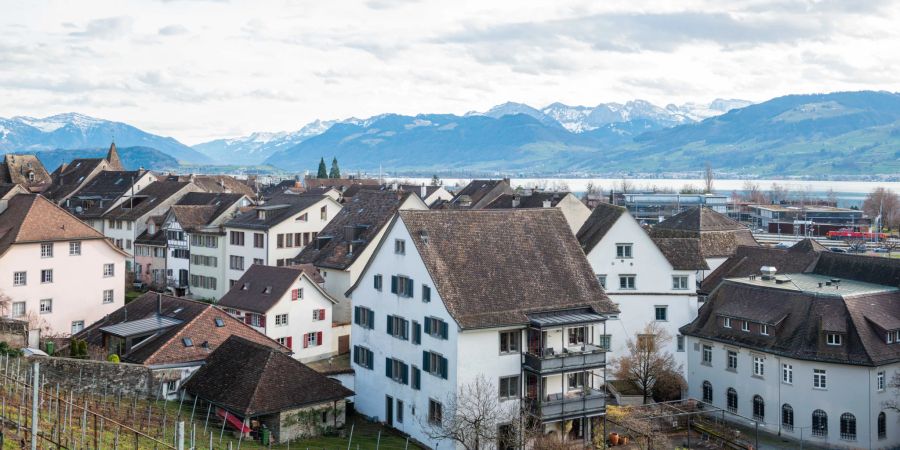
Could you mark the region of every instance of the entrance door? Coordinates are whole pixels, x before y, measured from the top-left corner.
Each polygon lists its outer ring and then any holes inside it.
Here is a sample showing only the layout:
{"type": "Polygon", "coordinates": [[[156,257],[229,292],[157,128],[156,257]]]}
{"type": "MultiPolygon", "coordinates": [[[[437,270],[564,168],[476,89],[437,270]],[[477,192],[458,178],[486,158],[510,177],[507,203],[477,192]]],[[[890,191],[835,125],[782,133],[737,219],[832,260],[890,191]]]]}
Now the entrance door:
{"type": "Polygon", "coordinates": [[[179,286],[187,286],[188,284],[188,280],[189,274],[188,270],[184,269],[180,269],[179,272],[179,286]]]}
{"type": "Polygon", "coordinates": [[[389,426],[393,427],[393,398],[390,396],[386,396],[385,401],[385,423],[389,426]]]}

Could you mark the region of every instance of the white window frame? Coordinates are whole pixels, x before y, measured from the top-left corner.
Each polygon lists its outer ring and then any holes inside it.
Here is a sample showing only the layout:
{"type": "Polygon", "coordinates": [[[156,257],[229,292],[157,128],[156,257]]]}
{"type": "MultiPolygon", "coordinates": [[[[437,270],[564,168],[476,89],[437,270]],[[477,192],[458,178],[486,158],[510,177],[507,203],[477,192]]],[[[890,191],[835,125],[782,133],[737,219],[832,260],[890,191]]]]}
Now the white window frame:
{"type": "Polygon", "coordinates": [[[71,330],[73,335],[83,330],[84,328],[84,321],[82,320],[75,320],[77,321],[72,321],[71,326],[71,330]]]}
{"type": "Polygon", "coordinates": [[[880,392],[885,390],[885,372],[883,371],[878,371],[876,377],[876,390],[880,392]]]}
{"type": "Polygon", "coordinates": [[[69,256],[80,256],[81,254],[81,242],[79,241],[70,241],[69,244],[69,256]]]}
{"type": "Polygon", "coordinates": [[[11,306],[11,313],[12,317],[22,317],[26,315],[26,301],[19,301],[17,302],[13,302],[11,306]]]}
{"type": "Polygon", "coordinates": [[[727,359],[727,363],[726,368],[731,371],[737,371],[738,363],[738,352],[735,350],[726,350],[727,359]]]}
{"type": "Polygon", "coordinates": [[[41,283],[44,284],[49,284],[53,283],[53,269],[42,269],[41,272],[41,283]],[[44,275],[49,275],[48,277],[44,275]]]}
{"type": "Polygon", "coordinates": [[[616,243],[616,259],[633,259],[633,243],[616,243]]]}
{"type": "Polygon", "coordinates": [[[724,318],[723,326],[726,328],[732,328],[731,319],[730,317],[724,317],[723,320],[724,318]]]}
{"type": "Polygon", "coordinates": [[[620,281],[619,288],[621,290],[636,290],[636,274],[622,274],[618,276],[620,281]],[[626,281],[630,279],[630,284],[626,281]]]}
{"type": "Polygon", "coordinates": [[[53,307],[53,300],[51,299],[41,299],[40,301],[39,308],[39,312],[42,314],[47,314],[52,313],[53,307]]]}
{"type": "Polygon", "coordinates": [[[596,277],[601,286],[604,290],[608,288],[606,284],[607,280],[607,275],[605,274],[596,274],[596,277]]]}
{"type": "Polygon", "coordinates": [[[13,286],[23,286],[27,285],[27,271],[17,271],[15,272],[14,273],[14,281],[13,286]]]}
{"type": "Polygon", "coordinates": [[[827,373],[825,369],[813,369],[813,389],[823,390],[827,389],[827,373]]]}
{"type": "Polygon", "coordinates": [[[702,344],[701,349],[702,354],[701,355],[701,363],[708,366],[712,366],[712,346],[707,344],[702,344]]]}
{"type": "Polygon", "coordinates": [[[750,330],[749,325],[749,321],[747,320],[743,320],[741,326],[741,331],[745,332],[749,332],[750,330]]]}
{"type": "Polygon", "coordinates": [[[765,372],[765,357],[761,356],[753,355],[753,375],[757,377],[763,377],[765,372]]]}
{"type": "Polygon", "coordinates": [[[403,239],[395,239],[395,243],[394,253],[400,255],[405,255],[405,240],[403,239]]]}
{"type": "Polygon", "coordinates": [[[792,364],[782,363],[782,382],[786,384],[793,384],[793,368],[792,364]]]}
{"type": "Polygon", "coordinates": [[[658,322],[668,322],[668,309],[667,305],[654,305],[654,320],[658,322]],[[659,318],[659,314],[660,310],[662,310],[664,318],[662,319],[659,318]]]}
{"type": "Polygon", "coordinates": [[[288,316],[287,312],[282,314],[276,314],[275,317],[275,325],[278,326],[284,326],[288,325],[288,316]]]}
{"type": "Polygon", "coordinates": [[[54,245],[51,241],[51,243],[40,243],[41,258],[52,258],[54,255],[54,245]]]}
{"type": "Polygon", "coordinates": [[[842,335],[838,333],[826,333],[826,344],[830,346],[842,346],[842,335]]]}
{"type": "Polygon", "coordinates": [[[115,274],[114,266],[115,267],[114,263],[105,263],[103,266],[103,277],[106,278],[113,277],[115,274]]]}
{"type": "Polygon", "coordinates": [[[685,290],[689,289],[688,284],[689,286],[689,276],[685,275],[672,275],[672,290],[685,290]]]}

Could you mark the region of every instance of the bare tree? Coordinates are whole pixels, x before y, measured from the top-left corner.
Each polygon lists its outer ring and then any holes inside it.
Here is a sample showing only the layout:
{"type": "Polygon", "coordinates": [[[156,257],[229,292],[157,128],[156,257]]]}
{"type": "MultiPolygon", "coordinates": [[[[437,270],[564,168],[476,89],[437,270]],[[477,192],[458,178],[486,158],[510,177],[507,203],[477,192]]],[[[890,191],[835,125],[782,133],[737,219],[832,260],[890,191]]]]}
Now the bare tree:
{"type": "Polygon", "coordinates": [[[456,395],[451,395],[445,400],[440,417],[436,418],[428,415],[419,415],[419,422],[426,435],[431,439],[438,441],[450,440],[468,450],[477,450],[494,445],[502,437],[509,440],[510,436],[500,436],[500,425],[519,422],[518,402],[500,402],[498,387],[483,375],[479,375],[472,382],[461,385],[456,395]]]}
{"type": "Polygon", "coordinates": [[[707,162],[704,173],[704,177],[705,193],[709,194],[713,192],[713,182],[714,176],[713,171],[710,164],[707,162]]]}
{"type": "Polygon", "coordinates": [[[616,378],[632,382],[642,393],[645,405],[651,397],[655,388],[664,390],[662,386],[656,387],[657,382],[665,380],[679,380],[683,385],[683,379],[679,376],[680,369],[671,353],[664,350],[664,346],[671,340],[671,336],[655,322],[651,322],[634,338],[627,341],[627,354],[613,360],[613,373],[616,378]]]}
{"type": "Polygon", "coordinates": [[[836,206],[837,204],[837,195],[835,191],[831,188],[830,187],[826,193],[826,199],[829,205],[832,206],[836,206]]]}
{"type": "Polygon", "coordinates": [[[882,217],[882,224],[888,228],[892,229],[900,225],[900,196],[891,190],[882,187],[878,187],[868,194],[861,208],[872,220],[880,214],[882,217]]]}
{"type": "Polygon", "coordinates": [[[632,434],[634,444],[641,450],[659,449],[670,448],[671,444],[666,434],[658,428],[653,426],[652,420],[640,416],[640,408],[629,406],[609,406],[607,409],[607,417],[610,422],[627,430],[632,434]]]}
{"type": "Polygon", "coordinates": [[[884,408],[897,412],[900,412],[900,401],[897,399],[900,398],[900,371],[895,371],[888,382],[888,387],[893,391],[894,395],[892,399],[883,402],[882,404],[884,408]]]}
{"type": "Polygon", "coordinates": [[[777,204],[787,200],[790,194],[790,192],[786,185],[784,186],[777,183],[773,183],[770,189],[769,193],[769,197],[770,203],[777,204]]]}
{"type": "Polygon", "coordinates": [[[746,181],[743,186],[743,190],[746,191],[745,198],[750,202],[757,204],[762,204],[766,203],[766,199],[762,192],[758,183],[754,183],[750,181],[746,181]]]}
{"type": "Polygon", "coordinates": [[[0,316],[6,317],[9,312],[12,302],[12,298],[7,295],[4,292],[0,291],[0,316]]]}
{"type": "Polygon", "coordinates": [[[633,188],[633,184],[627,179],[623,178],[620,183],[620,190],[622,193],[626,193],[630,192],[633,188]]]}
{"type": "Polygon", "coordinates": [[[859,253],[865,253],[866,249],[866,239],[859,239],[853,238],[855,239],[847,239],[846,243],[850,252],[859,253]]]}

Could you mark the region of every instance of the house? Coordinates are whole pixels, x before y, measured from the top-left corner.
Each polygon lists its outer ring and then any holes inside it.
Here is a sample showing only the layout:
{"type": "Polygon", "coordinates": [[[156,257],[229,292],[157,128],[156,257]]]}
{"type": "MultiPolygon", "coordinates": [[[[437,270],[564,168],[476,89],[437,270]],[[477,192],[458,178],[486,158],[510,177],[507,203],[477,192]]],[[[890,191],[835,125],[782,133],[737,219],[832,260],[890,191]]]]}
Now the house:
{"type": "Polygon", "coordinates": [[[62,164],[50,175],[52,183],[43,191],[43,195],[59,204],[63,204],[67,199],[88,183],[98,174],[106,170],[119,171],[125,170],[119,157],[115,144],[112,143],[105,158],[83,158],[75,159],[67,164],[62,164]]]}
{"type": "Polygon", "coordinates": [[[165,371],[169,373],[175,368],[181,376],[168,381],[160,395],[174,398],[182,382],[202,365],[209,355],[233,335],[282,351],[289,350],[251,327],[234,318],[218,307],[207,303],[167,295],[150,291],[104,316],[79,333],[75,337],[86,341],[89,346],[102,349],[108,354],[117,354],[123,362],[141,364],[155,371],[165,371]]]}
{"type": "Polygon", "coordinates": [[[226,243],[227,267],[225,274],[229,287],[242,277],[246,270],[253,264],[277,266],[290,265],[298,252],[315,241],[319,233],[341,210],[342,205],[329,196],[309,193],[299,194],[284,193],[237,215],[223,225],[228,239],[226,243]]]}
{"type": "MultiPolygon", "coordinates": [[[[721,278],[696,320],[680,329],[688,340],[689,395],[740,416],[724,416],[745,423],[759,422],[759,429],[796,441],[802,437],[807,443],[827,448],[897,448],[900,444],[900,430],[897,412],[884,405],[895,397],[888,384],[900,366],[900,261],[882,258],[809,251],[806,256],[815,259],[805,269],[785,272],[771,265],[762,266],[750,275],[721,278]]],[[[779,249],[765,249],[775,262],[796,256],[779,249]]]]}
{"type": "Polygon", "coordinates": [[[313,265],[300,265],[276,267],[261,265],[252,265],[231,289],[219,300],[218,305],[236,317],[293,351],[296,359],[306,362],[326,358],[338,353],[332,328],[332,307],[337,302],[327,294],[322,286],[324,281],[313,265]]]}
{"type": "Polygon", "coordinates": [[[216,406],[218,414],[224,416],[225,411],[242,422],[245,429],[258,435],[263,427],[271,431],[273,443],[280,444],[299,438],[319,436],[326,431],[342,428],[346,419],[346,398],[354,393],[337,382],[311,369],[282,351],[233,335],[208,356],[206,364],[186,382],[184,388],[189,394],[216,406]],[[259,424],[254,430],[252,424],[259,424]]]}
{"type": "Polygon", "coordinates": [[[696,318],[698,309],[697,273],[709,268],[701,254],[698,240],[681,238],[652,238],[624,207],[603,203],[597,205],[576,236],[597,278],[612,302],[616,304],[621,312],[620,316],[610,317],[606,324],[607,338],[611,358],[627,355],[627,342],[634,339],[651,323],[666,333],[670,339],[664,350],[673,355],[679,364],[686,366],[684,339],[677,329],[696,318]]]}
{"type": "Polygon", "coordinates": [[[0,200],[0,292],[9,297],[9,317],[28,320],[32,329],[42,329],[45,334],[66,335],[80,331],[85,325],[99,319],[124,304],[124,282],[126,254],[114,246],[100,233],[40,195],[19,193],[6,200],[0,200]]]}
{"type": "Polygon", "coordinates": [[[382,239],[392,217],[400,210],[427,210],[425,203],[415,194],[386,191],[362,190],[348,200],[344,207],[320,233],[314,245],[308,246],[296,256],[295,261],[306,264],[313,264],[321,273],[325,281],[325,288],[338,303],[334,306],[334,320],[340,323],[349,323],[351,319],[351,302],[345,293],[356,281],[382,239]]]}
{"type": "Polygon", "coordinates": [[[218,289],[219,280],[224,280],[224,242],[219,242],[224,233],[221,225],[232,218],[239,212],[239,208],[248,206],[252,203],[247,196],[241,193],[189,192],[174,204],[165,215],[162,225],[167,241],[166,265],[167,287],[180,296],[189,291],[198,298],[218,298],[218,292],[225,292],[225,287],[218,289]]]}
{"type": "Polygon", "coordinates": [[[113,208],[109,210],[101,216],[103,223],[103,233],[121,249],[125,250],[130,256],[126,262],[128,271],[133,272],[133,241],[146,230],[147,220],[151,217],[165,214],[169,208],[189,192],[199,191],[198,187],[188,182],[154,181],[135,194],[130,195],[113,208]]]}
{"type": "Polygon", "coordinates": [[[52,181],[50,175],[45,168],[39,159],[34,155],[20,154],[5,154],[1,163],[0,161],[0,184],[18,184],[30,192],[39,192],[46,188],[52,181]]]}
{"type": "Polygon", "coordinates": [[[104,230],[102,216],[111,209],[132,198],[142,189],[158,179],[153,172],[143,170],[129,171],[104,170],[97,174],[89,181],[61,204],[77,217],[100,231],[104,230]]]}
{"type": "Polygon", "coordinates": [[[240,194],[252,199],[257,197],[254,189],[248,184],[231,176],[225,175],[205,175],[189,174],[187,175],[170,175],[164,178],[165,181],[191,182],[197,186],[204,192],[213,193],[236,194],[240,194]]]}
{"type": "Polygon", "coordinates": [[[134,240],[134,282],[147,286],[156,291],[165,291],[167,286],[167,273],[166,269],[167,253],[166,249],[168,242],[166,235],[162,227],[164,216],[152,216],[147,219],[145,231],[134,240]]]}
{"type": "Polygon", "coordinates": [[[484,208],[493,209],[518,208],[547,208],[552,207],[560,209],[568,222],[573,234],[577,233],[592,212],[585,204],[571,193],[567,192],[539,191],[527,192],[501,195],[491,202],[484,208]]]}
{"type": "Polygon", "coordinates": [[[333,188],[343,193],[352,186],[364,185],[365,186],[377,186],[381,184],[378,179],[364,178],[315,178],[307,176],[303,180],[303,186],[307,192],[315,192],[319,190],[327,190],[333,188]]]}
{"type": "Polygon", "coordinates": [[[439,423],[457,392],[482,377],[496,387],[504,405],[520,404],[532,410],[546,433],[590,442],[591,426],[605,415],[605,349],[601,342],[606,314],[618,313],[604,293],[562,213],[554,208],[499,210],[401,210],[389,225],[384,236],[350,292],[355,312],[351,335],[355,376],[356,410],[398,429],[430,447],[454,447],[453,442],[435,442],[422,429],[425,422],[439,423]]]}
{"type": "Polygon", "coordinates": [[[394,191],[405,192],[410,192],[416,194],[426,205],[430,207],[438,202],[449,202],[454,196],[442,186],[429,185],[423,184],[418,185],[414,184],[404,184],[392,183],[383,185],[366,185],[362,184],[350,186],[344,191],[342,197],[345,201],[353,197],[358,192],[364,190],[394,191]]]}
{"type": "Polygon", "coordinates": [[[442,208],[455,209],[480,209],[485,207],[501,195],[506,194],[513,194],[514,190],[510,187],[510,182],[508,178],[498,180],[473,180],[463,188],[456,192],[454,198],[447,203],[437,202],[442,204],[442,208]]]}
{"type": "MultiPolygon", "coordinates": [[[[734,254],[738,246],[743,245],[754,246],[758,245],[750,230],[742,224],[710,208],[701,206],[688,209],[666,219],[652,227],[651,234],[654,238],[683,238],[698,239],[701,251],[710,271],[714,270],[728,258],[734,254]]],[[[700,273],[701,280],[707,273],[700,273]]]]}

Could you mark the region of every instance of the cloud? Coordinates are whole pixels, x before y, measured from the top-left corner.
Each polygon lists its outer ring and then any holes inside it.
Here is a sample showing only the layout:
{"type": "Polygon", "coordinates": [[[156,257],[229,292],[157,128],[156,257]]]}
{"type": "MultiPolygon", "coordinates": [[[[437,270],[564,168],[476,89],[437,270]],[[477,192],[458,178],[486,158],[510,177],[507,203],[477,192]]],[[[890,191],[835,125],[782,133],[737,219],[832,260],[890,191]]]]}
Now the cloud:
{"type": "Polygon", "coordinates": [[[173,36],[186,34],[189,32],[187,28],[182,25],[174,24],[176,25],[170,25],[163,27],[159,29],[157,34],[164,36],[173,36]]]}
{"type": "Polygon", "coordinates": [[[70,36],[82,38],[111,39],[121,38],[131,33],[134,20],[127,16],[119,16],[92,20],[88,22],[83,30],[69,33],[70,36]]]}

